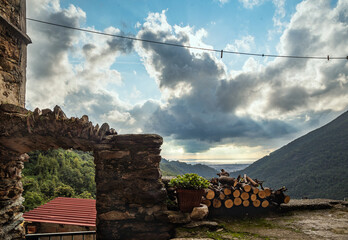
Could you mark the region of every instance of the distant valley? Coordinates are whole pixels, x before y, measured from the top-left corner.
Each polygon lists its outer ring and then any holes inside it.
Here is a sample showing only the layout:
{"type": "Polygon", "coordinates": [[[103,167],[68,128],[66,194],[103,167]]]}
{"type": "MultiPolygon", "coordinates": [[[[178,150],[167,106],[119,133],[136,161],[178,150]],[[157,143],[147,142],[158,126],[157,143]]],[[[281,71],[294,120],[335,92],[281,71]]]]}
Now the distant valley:
{"type": "Polygon", "coordinates": [[[223,169],[228,172],[230,173],[242,170],[248,167],[251,164],[207,164],[207,166],[211,167],[217,170],[218,170],[219,173],[221,169],[223,169]]]}
{"type": "Polygon", "coordinates": [[[196,164],[191,164],[183,162],[177,161],[170,161],[166,159],[162,158],[162,160],[160,166],[163,175],[168,176],[174,176],[187,173],[195,173],[208,179],[215,177],[217,177],[217,173],[222,169],[223,169],[228,172],[233,172],[237,171],[242,170],[249,166],[251,164],[204,164],[200,163],[196,164]]]}

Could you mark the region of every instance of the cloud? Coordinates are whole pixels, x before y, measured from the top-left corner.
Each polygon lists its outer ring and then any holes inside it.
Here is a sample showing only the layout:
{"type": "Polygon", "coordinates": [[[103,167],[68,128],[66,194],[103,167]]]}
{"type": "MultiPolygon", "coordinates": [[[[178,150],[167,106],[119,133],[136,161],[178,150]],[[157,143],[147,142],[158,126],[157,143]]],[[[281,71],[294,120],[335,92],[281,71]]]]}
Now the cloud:
{"type": "Polygon", "coordinates": [[[284,29],[287,25],[287,22],[284,21],[284,19],[286,15],[285,4],[285,0],[272,0],[273,3],[275,7],[275,11],[273,16],[272,19],[274,28],[273,29],[268,31],[268,39],[271,41],[275,34],[281,34],[284,29]]]}
{"type": "MultiPolygon", "coordinates": [[[[207,52],[193,53],[189,49],[160,46],[143,43],[137,49],[150,75],[155,78],[162,92],[171,91],[171,97],[154,112],[150,120],[143,127],[171,138],[190,152],[203,151],[227,141],[236,144],[253,146],[259,144],[265,145],[268,140],[274,144],[273,140],[291,136],[318,123],[313,120],[321,116],[327,116],[333,111],[343,111],[348,105],[348,65],[346,61],[330,61],[299,59],[276,59],[259,68],[254,59],[249,59],[245,66],[254,70],[240,73],[231,77],[226,71],[226,66],[215,56],[207,52]],[[182,94],[174,94],[181,91],[182,86],[190,90],[182,94]]],[[[322,55],[324,51],[337,56],[348,50],[345,42],[348,24],[345,17],[347,6],[340,1],[333,10],[326,1],[305,1],[297,6],[297,11],[283,32],[278,48],[279,54],[307,56],[322,55]]],[[[198,33],[191,27],[171,26],[163,13],[153,14],[148,18],[138,36],[153,40],[185,45],[198,33]]],[[[234,48],[248,50],[254,41],[250,35],[233,44],[234,48]]],[[[197,41],[204,45],[203,37],[197,41]]]]}
{"type": "Polygon", "coordinates": [[[286,16],[285,5],[285,0],[273,0],[273,4],[274,4],[276,8],[275,13],[272,19],[274,24],[274,26],[278,27],[278,31],[281,31],[283,27],[287,26],[282,22],[280,21],[286,16]]]}
{"type": "MultiPolygon", "coordinates": [[[[243,71],[232,73],[215,53],[142,42],[133,43],[123,39],[109,38],[29,23],[28,31],[34,43],[29,46],[28,63],[28,104],[33,107],[52,107],[56,104],[62,105],[67,114],[80,116],[87,113],[94,122],[107,122],[120,133],[157,133],[163,135],[165,139],[178,145],[187,152],[201,152],[226,144],[242,146],[276,146],[280,140],[302,133],[304,129],[313,128],[319,124],[318,119],[329,119],[333,112],[341,112],[348,107],[348,61],[332,60],[287,59],[283,58],[275,59],[262,66],[253,58],[249,58],[244,64],[243,71]],[[133,106],[120,101],[115,86],[122,85],[122,74],[112,67],[121,54],[128,54],[135,50],[139,55],[148,73],[156,82],[162,94],[161,102],[150,100],[133,106]]],[[[348,36],[348,3],[339,0],[332,9],[328,1],[304,1],[299,4],[289,23],[284,27],[277,50],[280,55],[320,56],[324,55],[339,56],[348,51],[346,40],[348,36]]],[[[197,46],[213,49],[205,40],[207,33],[206,29],[196,29],[192,26],[178,26],[169,24],[166,17],[166,10],[159,13],[150,13],[135,37],[175,44],[197,46]]],[[[36,0],[30,7],[29,13],[38,18],[79,27],[85,22],[86,14],[80,9],[72,5],[65,9],[60,8],[59,1],[36,0]]],[[[229,47],[243,51],[250,51],[254,46],[255,39],[249,35],[233,42],[229,47]]],[[[103,31],[118,34],[124,34],[118,29],[111,26],[103,31]]],[[[253,7],[262,1],[244,1],[245,6],[253,7]]],[[[133,88],[132,96],[136,98],[140,93],[137,88],[133,88]]],[[[281,10],[282,1],[275,1],[281,10]]],[[[279,10],[280,18],[283,13],[279,10]]]]}
{"type": "Polygon", "coordinates": [[[222,3],[222,5],[229,2],[229,0],[218,0],[221,5],[222,3]]]}
{"type": "MultiPolygon", "coordinates": [[[[53,27],[49,27],[38,23],[28,22],[28,32],[33,42],[28,48],[28,54],[27,99],[29,99],[29,104],[34,106],[53,105],[54,102],[59,103],[63,102],[66,95],[72,88],[72,83],[70,80],[74,74],[74,70],[72,66],[69,62],[69,56],[68,52],[72,51],[74,44],[79,40],[80,32],[53,27]]],[[[28,15],[43,20],[52,21],[56,23],[77,27],[85,20],[86,15],[82,10],[71,5],[66,9],[61,9],[57,1],[50,2],[44,1],[33,1],[28,10],[28,15]]]]}
{"type": "MultiPolygon", "coordinates": [[[[214,55],[205,52],[195,53],[185,48],[176,48],[143,43],[138,47],[138,51],[142,57],[146,68],[157,81],[162,91],[168,90],[172,91],[172,95],[164,106],[158,108],[144,126],[145,128],[159,133],[165,136],[170,136],[185,144],[186,151],[198,151],[207,150],[215,144],[219,144],[224,139],[229,138],[233,141],[246,139],[250,142],[252,138],[272,137],[289,133],[294,130],[285,123],[275,120],[266,120],[259,122],[255,121],[249,117],[237,117],[234,110],[247,102],[243,102],[248,98],[248,93],[255,83],[255,78],[237,79],[233,87],[230,80],[225,80],[226,74],[225,66],[214,55]],[[191,88],[184,94],[174,95],[180,90],[179,85],[183,83],[185,88],[191,88]],[[272,127],[275,134],[270,134],[272,127]],[[222,100],[223,95],[228,99],[222,100]]],[[[151,16],[136,37],[160,41],[186,45],[191,37],[197,33],[191,28],[181,28],[176,25],[174,29],[168,24],[163,12],[155,19],[151,16]]]]}
{"type": "Polygon", "coordinates": [[[241,2],[245,8],[247,8],[251,9],[255,6],[259,5],[264,1],[262,0],[239,0],[240,4],[241,2]]]}
{"type": "Polygon", "coordinates": [[[248,36],[245,36],[240,39],[235,40],[234,43],[235,44],[228,44],[226,45],[225,50],[230,51],[234,51],[238,52],[239,51],[250,52],[252,46],[255,45],[254,41],[254,37],[250,35],[246,35],[248,36]]]}
{"type": "MultiPolygon", "coordinates": [[[[122,76],[118,71],[112,68],[112,65],[121,54],[128,54],[133,51],[133,41],[121,38],[115,38],[89,34],[62,28],[54,27],[32,22],[28,22],[28,32],[34,42],[28,48],[28,65],[27,104],[32,108],[37,107],[44,108],[48,107],[52,108],[55,104],[62,105],[68,105],[67,100],[74,98],[77,100],[77,94],[83,92],[80,102],[85,95],[83,94],[88,94],[90,99],[94,99],[94,95],[101,94],[105,89],[122,84],[122,76]]],[[[42,20],[75,27],[80,27],[86,20],[86,13],[81,9],[72,5],[67,8],[61,8],[59,1],[53,1],[35,0],[28,8],[28,15],[36,18],[42,20]]],[[[111,26],[103,30],[110,34],[127,35],[118,29],[111,26]]],[[[119,94],[106,91],[116,103],[119,94]]],[[[97,30],[93,28],[88,28],[91,30],[97,30]]],[[[83,104],[78,104],[82,107],[83,104]]]]}

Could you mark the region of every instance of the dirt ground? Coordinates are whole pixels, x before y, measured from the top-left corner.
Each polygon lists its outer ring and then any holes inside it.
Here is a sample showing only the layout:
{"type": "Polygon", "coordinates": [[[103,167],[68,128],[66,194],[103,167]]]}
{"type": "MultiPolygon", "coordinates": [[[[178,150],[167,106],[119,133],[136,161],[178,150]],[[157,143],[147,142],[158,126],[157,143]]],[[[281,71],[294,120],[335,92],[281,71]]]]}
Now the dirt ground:
{"type": "Polygon", "coordinates": [[[203,227],[190,229],[183,227],[177,229],[176,237],[180,239],[206,239],[227,240],[248,239],[252,240],[267,239],[271,240],[276,239],[292,240],[301,239],[325,239],[348,240],[348,208],[346,203],[329,200],[294,200],[287,207],[286,211],[276,212],[272,212],[266,216],[260,217],[220,218],[208,219],[219,223],[218,227],[211,228],[207,227],[203,227]]]}

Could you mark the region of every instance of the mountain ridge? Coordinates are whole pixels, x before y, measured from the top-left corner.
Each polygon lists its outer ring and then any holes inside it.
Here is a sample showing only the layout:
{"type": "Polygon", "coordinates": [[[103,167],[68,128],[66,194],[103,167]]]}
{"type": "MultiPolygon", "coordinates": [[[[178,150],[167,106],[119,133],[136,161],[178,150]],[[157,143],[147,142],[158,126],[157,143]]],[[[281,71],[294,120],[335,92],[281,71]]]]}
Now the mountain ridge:
{"type": "Polygon", "coordinates": [[[209,166],[202,164],[196,164],[194,165],[183,162],[175,161],[170,161],[164,158],[163,157],[160,163],[160,168],[163,175],[168,176],[175,176],[187,173],[196,173],[201,176],[207,178],[207,179],[212,178],[217,176],[217,170],[209,166]]]}
{"type": "Polygon", "coordinates": [[[245,169],[233,174],[236,175],[245,173],[253,178],[258,178],[265,181],[265,185],[275,188],[278,188],[284,185],[289,189],[288,193],[293,197],[299,198],[303,197],[314,198],[327,198],[342,199],[348,196],[348,187],[345,183],[348,179],[348,110],[338,117],[325,125],[310,132],[294,140],[266,156],[255,162],[245,169]]]}

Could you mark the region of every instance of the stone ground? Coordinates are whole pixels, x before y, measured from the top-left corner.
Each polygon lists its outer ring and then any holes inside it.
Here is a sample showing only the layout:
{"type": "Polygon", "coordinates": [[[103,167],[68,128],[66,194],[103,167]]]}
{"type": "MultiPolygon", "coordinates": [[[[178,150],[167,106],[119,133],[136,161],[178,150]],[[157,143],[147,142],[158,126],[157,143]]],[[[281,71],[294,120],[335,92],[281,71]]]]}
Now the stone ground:
{"type": "Polygon", "coordinates": [[[232,240],[245,239],[256,240],[267,239],[271,240],[276,239],[286,240],[307,239],[325,239],[348,240],[348,206],[347,202],[343,202],[321,199],[313,200],[293,200],[280,212],[274,212],[267,214],[267,216],[251,218],[221,218],[209,219],[218,223],[218,226],[212,227],[188,228],[182,227],[178,228],[175,240],[186,239],[184,240],[195,239],[206,240],[210,239],[223,240],[232,240]]]}

